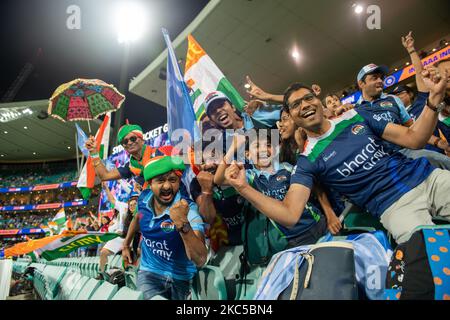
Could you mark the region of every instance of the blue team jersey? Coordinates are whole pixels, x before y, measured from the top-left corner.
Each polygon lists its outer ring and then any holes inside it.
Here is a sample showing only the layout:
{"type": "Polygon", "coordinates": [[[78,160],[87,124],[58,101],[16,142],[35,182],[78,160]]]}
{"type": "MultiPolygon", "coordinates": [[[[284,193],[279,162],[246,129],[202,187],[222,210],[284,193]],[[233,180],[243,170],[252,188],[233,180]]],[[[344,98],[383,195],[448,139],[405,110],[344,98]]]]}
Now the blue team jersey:
{"type": "MultiPolygon", "coordinates": [[[[270,174],[257,169],[255,167],[246,170],[247,179],[250,185],[257,190],[265,195],[281,201],[284,199],[290,185],[290,180],[293,167],[287,163],[281,163],[274,173],[270,174]]],[[[321,211],[310,200],[306,205],[301,217],[295,226],[289,229],[275,222],[276,227],[280,230],[287,239],[292,239],[297,237],[315,225],[322,217],[321,211]]]]}
{"type": "Polygon", "coordinates": [[[356,110],[351,110],[330,121],[331,127],[327,133],[317,138],[308,138],[305,150],[299,158],[295,172],[291,178],[291,182],[303,185],[311,189],[316,178],[324,186],[334,190],[346,197],[353,203],[366,210],[376,217],[380,217],[384,211],[405,194],[424,181],[434,169],[425,157],[413,160],[407,158],[400,153],[387,149],[381,138],[388,121],[377,121],[376,119],[364,118],[356,110]]]}
{"type": "MultiPolygon", "coordinates": [[[[153,194],[149,189],[145,189],[141,194],[138,200],[138,212],[140,231],[142,235],[141,248],[142,256],[140,262],[140,269],[173,278],[179,280],[188,280],[192,279],[197,271],[196,266],[187,257],[183,241],[172,220],[171,220],[169,211],[170,207],[166,209],[164,213],[158,216],[154,215],[152,203],[153,199],[153,194]]],[[[193,230],[197,230],[204,233],[204,226],[203,221],[198,212],[198,206],[190,200],[189,206],[188,219],[193,230]]],[[[180,192],[178,192],[173,203],[175,203],[182,199],[180,192]]]]}
{"type": "MultiPolygon", "coordinates": [[[[396,95],[387,95],[383,94],[378,98],[371,102],[365,101],[361,97],[356,106],[355,109],[359,114],[369,121],[375,121],[383,123],[393,123],[408,126],[412,125],[413,121],[406,109],[402,101],[396,95]]],[[[385,147],[397,151],[403,148],[399,146],[383,140],[385,147]]]]}

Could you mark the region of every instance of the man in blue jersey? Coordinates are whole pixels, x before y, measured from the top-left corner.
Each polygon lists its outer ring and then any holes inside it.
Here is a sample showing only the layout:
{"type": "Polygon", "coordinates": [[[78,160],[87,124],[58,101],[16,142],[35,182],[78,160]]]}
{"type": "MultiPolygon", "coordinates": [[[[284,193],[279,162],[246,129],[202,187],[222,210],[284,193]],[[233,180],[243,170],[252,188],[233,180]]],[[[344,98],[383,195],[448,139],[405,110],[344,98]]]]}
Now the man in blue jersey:
{"type": "Polygon", "coordinates": [[[415,228],[421,225],[432,225],[432,215],[450,217],[450,171],[433,168],[426,158],[409,159],[398,152],[392,152],[383,144],[384,140],[409,148],[417,149],[423,147],[431,136],[442,108],[447,75],[441,77],[435,68],[421,73],[430,92],[427,105],[420,117],[411,127],[402,126],[387,120],[383,121],[363,117],[355,110],[348,111],[338,118],[330,120],[323,117],[323,104],[314,94],[311,88],[297,83],[292,85],[287,89],[284,100],[295,123],[306,131],[308,138],[308,145],[298,160],[295,173],[291,176],[291,185],[284,200],[280,201],[264,195],[254,189],[247,183],[243,166],[235,163],[226,170],[226,177],[229,183],[259,211],[289,228],[296,224],[303,211],[315,180],[347,197],[350,201],[363,208],[379,219],[386,229],[391,232],[398,244],[407,241],[415,228]]]}
{"type": "Polygon", "coordinates": [[[184,167],[183,161],[180,157],[160,156],[149,161],[144,168],[144,177],[150,188],[142,191],[138,203],[138,213],[131,223],[123,246],[122,255],[125,261],[131,264],[130,244],[136,232],[140,231],[142,235],[141,248],[141,257],[137,281],[138,289],[143,292],[145,299],[150,299],[156,295],[160,295],[171,300],[184,300],[190,297],[190,282],[197,271],[197,267],[201,267],[206,262],[207,250],[204,241],[204,226],[196,204],[182,199],[180,191],[180,181],[184,167]]]}
{"type": "MultiPolygon", "coordinates": [[[[384,84],[383,79],[388,72],[388,68],[384,66],[378,66],[374,64],[370,64],[363,67],[357,75],[357,82],[362,94],[356,105],[357,110],[364,118],[372,118],[377,121],[388,121],[408,127],[412,125],[413,121],[401,100],[396,95],[387,95],[383,93],[384,84]]],[[[398,146],[390,145],[391,148],[401,152],[406,156],[413,159],[421,157],[425,157],[435,166],[439,168],[450,170],[450,158],[442,154],[431,151],[426,149],[414,150],[407,148],[402,149],[398,146]]],[[[422,66],[419,58],[413,46],[414,41],[411,31],[407,36],[402,38],[402,43],[410,55],[418,74],[422,71],[422,66]]],[[[420,92],[422,92],[426,99],[428,94],[420,76],[416,76],[416,81],[420,92]]],[[[439,137],[432,135],[427,143],[437,147],[441,146],[439,137]]],[[[444,151],[450,151],[448,144],[444,151]]]]}

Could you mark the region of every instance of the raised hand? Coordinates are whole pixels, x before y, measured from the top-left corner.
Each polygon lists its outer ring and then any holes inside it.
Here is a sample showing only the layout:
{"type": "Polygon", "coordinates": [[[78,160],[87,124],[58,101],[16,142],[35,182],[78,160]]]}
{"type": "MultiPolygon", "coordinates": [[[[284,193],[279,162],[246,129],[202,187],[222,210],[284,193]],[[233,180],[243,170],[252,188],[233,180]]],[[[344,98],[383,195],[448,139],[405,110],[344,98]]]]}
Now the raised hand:
{"type": "Polygon", "coordinates": [[[412,31],[410,31],[406,36],[401,38],[402,44],[408,52],[415,50],[414,45],[414,39],[412,36],[412,31]]]}
{"type": "Polygon", "coordinates": [[[91,135],[86,141],[85,144],[86,147],[91,154],[97,152],[97,146],[96,144],[95,137],[91,135]]]}
{"type": "Polygon", "coordinates": [[[228,183],[238,191],[245,187],[247,184],[246,176],[244,166],[245,165],[236,163],[236,161],[232,161],[234,162],[225,170],[225,177],[228,183]]]}
{"type": "Polygon", "coordinates": [[[264,101],[256,99],[253,99],[245,105],[244,109],[247,114],[251,116],[252,116],[255,111],[260,107],[264,105],[264,101]]]}
{"type": "Polygon", "coordinates": [[[253,98],[259,99],[265,101],[270,100],[271,95],[263,90],[255,84],[252,81],[248,75],[246,77],[247,84],[251,87],[248,90],[247,88],[247,92],[253,100],[253,98]]]}
{"type": "Polygon", "coordinates": [[[178,229],[182,227],[184,223],[188,222],[188,218],[187,217],[189,210],[189,206],[186,200],[184,199],[181,200],[177,202],[169,209],[170,217],[178,229]]]}
{"type": "Polygon", "coordinates": [[[197,174],[197,179],[201,187],[202,192],[207,192],[211,193],[213,189],[214,175],[207,171],[200,171],[198,175],[197,174]]]}
{"type": "Polygon", "coordinates": [[[445,91],[447,83],[448,71],[444,69],[444,73],[445,74],[441,75],[436,67],[428,66],[422,71],[421,75],[425,86],[430,91],[429,102],[435,106],[440,103],[443,99],[445,95],[445,91]]]}
{"type": "Polygon", "coordinates": [[[315,95],[318,96],[321,94],[321,87],[319,85],[315,84],[313,84],[312,87],[311,87],[315,95]]]}

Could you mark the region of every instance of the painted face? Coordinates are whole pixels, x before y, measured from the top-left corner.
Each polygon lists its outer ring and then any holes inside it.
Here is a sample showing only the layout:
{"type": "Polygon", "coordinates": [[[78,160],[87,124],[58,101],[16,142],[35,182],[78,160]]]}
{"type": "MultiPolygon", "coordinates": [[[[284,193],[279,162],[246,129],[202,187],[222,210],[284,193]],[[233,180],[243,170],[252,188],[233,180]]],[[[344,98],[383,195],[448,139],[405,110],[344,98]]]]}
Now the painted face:
{"type": "Polygon", "coordinates": [[[289,113],[285,111],[284,110],[281,114],[280,125],[279,123],[280,128],[279,129],[280,135],[282,140],[286,140],[294,136],[295,132],[295,124],[289,113]]]}
{"type": "Polygon", "coordinates": [[[307,130],[312,130],[320,126],[323,120],[323,106],[320,100],[309,90],[305,88],[301,88],[300,90],[294,91],[288,99],[288,103],[291,116],[294,122],[297,126],[307,130]]]}
{"type": "Polygon", "coordinates": [[[373,73],[375,74],[370,74],[366,76],[365,81],[359,81],[358,83],[363,93],[367,96],[375,98],[376,97],[380,96],[383,90],[384,85],[383,82],[383,75],[380,73],[373,73]]]}
{"type": "Polygon", "coordinates": [[[173,201],[176,195],[179,190],[180,184],[180,179],[172,170],[171,172],[161,175],[151,179],[150,186],[156,200],[162,205],[166,206],[170,205],[173,201]]]}

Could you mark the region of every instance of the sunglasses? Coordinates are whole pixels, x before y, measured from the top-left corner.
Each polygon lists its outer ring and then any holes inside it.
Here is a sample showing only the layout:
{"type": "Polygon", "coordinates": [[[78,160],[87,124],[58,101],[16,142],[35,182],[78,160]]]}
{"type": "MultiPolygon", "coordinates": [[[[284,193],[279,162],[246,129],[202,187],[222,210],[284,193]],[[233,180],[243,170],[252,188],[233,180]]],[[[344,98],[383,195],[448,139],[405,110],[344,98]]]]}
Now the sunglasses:
{"type": "Polygon", "coordinates": [[[310,102],[315,98],[315,95],[312,93],[308,93],[310,94],[306,94],[305,96],[294,101],[292,104],[288,105],[289,110],[293,110],[298,108],[302,103],[303,101],[310,102]]]}
{"type": "Polygon", "coordinates": [[[135,136],[130,137],[128,140],[127,138],[123,139],[121,143],[122,145],[123,146],[129,145],[128,144],[129,141],[133,143],[135,143],[136,142],[138,138],[135,136]]]}

